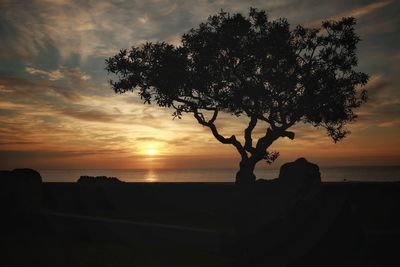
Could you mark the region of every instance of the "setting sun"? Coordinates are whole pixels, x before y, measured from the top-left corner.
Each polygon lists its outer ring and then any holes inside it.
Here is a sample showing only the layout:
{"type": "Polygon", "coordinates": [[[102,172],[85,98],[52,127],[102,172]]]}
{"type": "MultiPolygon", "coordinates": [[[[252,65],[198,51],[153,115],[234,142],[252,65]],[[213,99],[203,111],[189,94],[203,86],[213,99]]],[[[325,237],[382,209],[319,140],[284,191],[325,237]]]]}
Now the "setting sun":
{"type": "Polygon", "coordinates": [[[146,151],[147,155],[153,155],[157,154],[157,150],[153,149],[149,149],[146,151]]]}

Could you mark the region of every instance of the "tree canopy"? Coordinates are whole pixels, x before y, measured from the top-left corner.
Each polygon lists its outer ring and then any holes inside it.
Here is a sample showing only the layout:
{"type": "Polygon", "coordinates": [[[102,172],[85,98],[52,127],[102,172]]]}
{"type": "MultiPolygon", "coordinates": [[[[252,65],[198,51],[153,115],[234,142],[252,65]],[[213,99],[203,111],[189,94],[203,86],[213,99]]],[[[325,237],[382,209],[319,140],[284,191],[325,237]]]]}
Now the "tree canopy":
{"type": "Polygon", "coordinates": [[[106,69],[111,73],[116,74],[117,80],[110,83],[117,94],[137,90],[144,102],[174,109],[173,116],[180,118],[183,114],[191,113],[201,125],[209,127],[214,136],[222,143],[234,145],[242,157],[242,163],[249,162],[254,165],[261,159],[272,161],[276,158],[276,154],[267,152],[267,148],[279,137],[294,138],[294,133],[287,130],[298,122],[306,123],[325,128],[329,136],[336,142],[342,139],[350,132],[344,126],[356,118],[354,110],[367,100],[366,93],[361,87],[368,82],[368,75],[355,70],[357,63],[356,46],[360,39],[354,31],[355,19],[350,17],[335,21],[326,21],[318,28],[307,28],[299,25],[292,29],[286,19],[269,20],[265,11],[250,8],[248,16],[222,12],[209,17],[207,21],[183,34],[180,47],[163,42],[150,43],[122,50],[116,55],[106,60],[106,69]],[[225,137],[219,133],[215,123],[220,112],[226,112],[236,116],[247,116],[250,122],[244,131],[245,143],[240,143],[235,136],[225,137]],[[258,123],[265,123],[265,134],[253,145],[252,132],[258,123]],[[207,119],[204,111],[212,112],[207,119]]]}

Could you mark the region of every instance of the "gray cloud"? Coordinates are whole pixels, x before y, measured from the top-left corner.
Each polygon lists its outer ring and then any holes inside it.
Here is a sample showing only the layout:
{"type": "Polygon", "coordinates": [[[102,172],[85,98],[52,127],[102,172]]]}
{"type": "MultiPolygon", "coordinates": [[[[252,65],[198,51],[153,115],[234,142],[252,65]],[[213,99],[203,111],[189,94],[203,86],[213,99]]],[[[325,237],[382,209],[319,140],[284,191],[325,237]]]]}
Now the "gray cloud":
{"type": "Polygon", "coordinates": [[[31,80],[24,78],[9,76],[0,76],[0,86],[5,90],[2,92],[8,93],[12,93],[15,97],[15,95],[19,95],[31,97],[36,98],[44,95],[55,94],[64,98],[69,101],[75,102],[81,100],[81,94],[70,88],[65,87],[54,84],[49,82],[45,80],[31,80]]]}
{"type": "Polygon", "coordinates": [[[37,142],[21,141],[17,141],[13,142],[0,142],[0,144],[12,144],[23,145],[32,144],[36,145],[39,144],[43,144],[43,142],[37,142]]]}
{"type": "Polygon", "coordinates": [[[114,116],[105,112],[97,110],[79,110],[69,109],[65,109],[60,112],[64,115],[65,115],[82,120],[88,121],[103,122],[111,122],[115,120],[114,116]]]}

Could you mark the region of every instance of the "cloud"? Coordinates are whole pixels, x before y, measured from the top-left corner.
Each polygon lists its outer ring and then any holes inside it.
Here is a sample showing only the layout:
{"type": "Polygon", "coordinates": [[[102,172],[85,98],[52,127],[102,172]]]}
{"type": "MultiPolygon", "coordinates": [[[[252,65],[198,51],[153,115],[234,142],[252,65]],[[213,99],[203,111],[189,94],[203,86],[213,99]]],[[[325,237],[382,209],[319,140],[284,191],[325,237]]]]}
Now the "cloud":
{"type": "Polygon", "coordinates": [[[321,21],[324,20],[339,20],[344,17],[354,17],[358,19],[359,19],[374,12],[387,6],[393,3],[395,1],[390,0],[388,1],[383,1],[372,3],[359,7],[348,10],[345,11],[330,17],[322,19],[318,19],[310,22],[307,22],[306,25],[310,27],[317,27],[321,25],[321,21]]]}
{"type": "Polygon", "coordinates": [[[387,107],[391,106],[400,102],[400,96],[396,94],[396,91],[389,79],[385,75],[381,74],[376,74],[371,77],[369,82],[365,88],[368,94],[368,99],[367,103],[363,106],[372,112],[377,112],[384,113],[387,107]]]}
{"type": "Polygon", "coordinates": [[[61,66],[60,69],[49,71],[41,70],[28,66],[24,69],[30,74],[35,75],[40,75],[45,78],[47,78],[51,81],[56,81],[62,79],[67,79],[74,83],[77,83],[81,81],[85,81],[90,79],[92,78],[88,75],[84,73],[78,68],[68,68],[61,66]]]}
{"type": "Polygon", "coordinates": [[[390,1],[381,1],[373,3],[368,4],[364,6],[350,10],[329,18],[329,20],[335,20],[340,19],[343,17],[354,17],[359,18],[366,15],[371,13],[377,10],[385,7],[393,3],[394,1],[392,0],[388,0],[390,1]]]}
{"type": "Polygon", "coordinates": [[[366,86],[365,85],[365,90],[367,90],[368,94],[372,101],[374,100],[376,96],[378,96],[386,89],[387,89],[390,84],[390,81],[382,74],[381,74],[378,73],[371,76],[366,86]]]}
{"type": "Polygon", "coordinates": [[[159,143],[172,147],[176,146],[178,147],[191,146],[195,147],[197,143],[198,144],[201,144],[204,140],[204,136],[202,135],[190,135],[184,132],[182,132],[178,138],[175,136],[168,136],[167,138],[150,136],[137,137],[135,140],[138,143],[154,144],[159,143]]]}
{"type": "Polygon", "coordinates": [[[82,120],[88,121],[99,122],[111,122],[115,120],[114,116],[105,112],[97,110],[79,110],[69,109],[65,109],[60,112],[64,115],[65,115],[82,120]]]}
{"type": "Polygon", "coordinates": [[[128,1],[98,1],[94,2],[70,1],[28,1],[15,1],[8,4],[6,9],[0,11],[1,21],[8,33],[3,47],[4,55],[8,53],[18,54],[22,57],[31,58],[36,55],[49,44],[55,46],[62,57],[66,58],[74,53],[80,55],[83,60],[91,56],[100,56],[105,57],[111,55],[123,47],[129,46],[134,43],[142,43],[148,40],[158,40],[157,36],[164,37],[175,34],[177,29],[181,32],[182,20],[189,18],[183,13],[178,11],[179,3],[172,1],[138,1],[134,2],[128,1]]]}
{"type": "Polygon", "coordinates": [[[60,79],[63,78],[63,74],[59,71],[61,70],[49,71],[47,71],[36,69],[32,67],[26,67],[25,69],[29,74],[46,76],[50,81],[55,81],[60,79]]]}
{"type": "Polygon", "coordinates": [[[85,81],[91,79],[91,76],[82,72],[79,68],[71,68],[61,67],[60,71],[64,76],[66,78],[76,83],[76,82],[85,81]]]}
{"type": "Polygon", "coordinates": [[[43,142],[39,142],[25,141],[13,141],[11,142],[0,142],[0,146],[3,145],[39,145],[43,144],[43,142]]]}
{"type": "Polygon", "coordinates": [[[37,150],[0,150],[0,159],[5,160],[9,160],[11,159],[19,161],[21,159],[29,160],[31,158],[42,158],[48,160],[54,158],[71,158],[91,156],[108,155],[113,155],[117,154],[122,155],[127,152],[124,150],[108,149],[104,149],[84,150],[86,149],[78,150],[43,150],[39,149],[37,150]]]}
{"type": "MultiPolygon", "coordinates": [[[[36,99],[41,96],[48,95],[53,95],[60,96],[65,99],[73,102],[80,101],[82,98],[81,94],[70,88],[54,84],[49,82],[45,80],[41,80],[37,81],[24,78],[9,76],[4,76],[0,75],[0,87],[2,88],[1,92],[6,96],[8,95],[21,96],[28,96],[33,98],[32,100],[36,99]]],[[[37,70],[29,70],[34,72],[37,70]]]]}
{"type": "Polygon", "coordinates": [[[400,119],[396,119],[394,120],[386,121],[379,124],[378,126],[381,127],[385,128],[392,127],[393,127],[400,124],[400,119]]]}
{"type": "Polygon", "coordinates": [[[165,142],[165,140],[164,139],[148,136],[146,137],[138,137],[137,136],[136,141],[141,142],[165,142]]]}
{"type": "Polygon", "coordinates": [[[359,117],[356,123],[352,127],[356,129],[364,129],[377,127],[382,128],[389,128],[397,125],[398,119],[400,115],[400,97],[397,92],[397,87],[393,84],[391,79],[388,76],[381,73],[378,73],[371,76],[370,80],[365,88],[368,94],[368,101],[357,110],[359,117]]]}
{"type": "Polygon", "coordinates": [[[4,29],[7,33],[5,40],[0,47],[0,53],[5,56],[9,54],[18,55],[22,58],[33,59],[50,45],[56,48],[60,56],[64,59],[74,54],[79,54],[83,60],[92,57],[106,57],[116,53],[119,49],[148,41],[166,40],[179,45],[181,34],[196,26],[202,21],[206,20],[209,15],[218,12],[223,8],[231,12],[242,11],[247,12],[250,5],[272,9],[283,5],[291,1],[274,1],[266,3],[260,1],[245,2],[237,0],[231,2],[200,0],[195,2],[191,1],[172,0],[124,1],[66,1],[30,1],[17,0],[7,3],[0,13],[0,22],[4,25],[4,29]]]}

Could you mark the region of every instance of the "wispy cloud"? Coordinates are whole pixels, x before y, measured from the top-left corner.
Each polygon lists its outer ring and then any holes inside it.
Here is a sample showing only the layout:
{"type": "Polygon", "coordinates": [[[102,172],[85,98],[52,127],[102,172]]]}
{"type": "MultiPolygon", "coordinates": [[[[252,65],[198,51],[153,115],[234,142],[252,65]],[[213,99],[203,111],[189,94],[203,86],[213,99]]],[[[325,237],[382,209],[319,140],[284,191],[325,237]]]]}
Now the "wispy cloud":
{"type": "Polygon", "coordinates": [[[326,20],[339,20],[344,17],[354,17],[358,19],[363,17],[387,6],[388,6],[394,2],[393,0],[388,0],[390,1],[383,1],[367,4],[363,6],[351,9],[329,17],[327,18],[319,19],[311,21],[306,23],[307,26],[312,27],[317,27],[321,25],[321,21],[326,20]]]}
{"type": "Polygon", "coordinates": [[[30,74],[35,75],[39,75],[50,80],[51,81],[56,81],[64,78],[69,80],[75,83],[82,81],[86,81],[92,78],[88,75],[84,73],[78,68],[68,68],[61,66],[59,69],[48,71],[34,68],[30,66],[28,66],[24,69],[30,74]]]}
{"type": "Polygon", "coordinates": [[[385,121],[379,124],[379,125],[377,126],[386,128],[388,127],[392,127],[400,124],[400,119],[394,119],[396,120],[385,121]]]}
{"type": "Polygon", "coordinates": [[[17,95],[21,96],[25,96],[32,97],[32,100],[36,99],[42,96],[48,95],[49,96],[53,95],[60,96],[64,98],[69,101],[79,101],[81,98],[81,94],[73,89],[66,87],[50,83],[45,80],[38,81],[22,78],[10,76],[0,76],[0,85],[2,89],[3,97],[12,97],[17,95]]]}
{"type": "Polygon", "coordinates": [[[60,71],[60,70],[51,71],[47,71],[36,69],[32,67],[26,67],[25,69],[29,74],[45,76],[51,81],[55,81],[60,79],[64,77],[60,71]]]}
{"type": "Polygon", "coordinates": [[[61,113],[65,115],[73,117],[81,120],[99,122],[111,122],[116,118],[112,115],[98,110],[76,110],[66,109],[61,111],[61,113]]]}
{"type": "Polygon", "coordinates": [[[359,18],[366,15],[371,13],[377,10],[385,7],[393,3],[395,1],[391,0],[388,0],[390,1],[382,1],[371,3],[361,7],[349,10],[329,18],[328,20],[337,20],[342,18],[343,17],[354,17],[359,18]]]}

